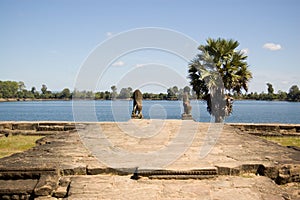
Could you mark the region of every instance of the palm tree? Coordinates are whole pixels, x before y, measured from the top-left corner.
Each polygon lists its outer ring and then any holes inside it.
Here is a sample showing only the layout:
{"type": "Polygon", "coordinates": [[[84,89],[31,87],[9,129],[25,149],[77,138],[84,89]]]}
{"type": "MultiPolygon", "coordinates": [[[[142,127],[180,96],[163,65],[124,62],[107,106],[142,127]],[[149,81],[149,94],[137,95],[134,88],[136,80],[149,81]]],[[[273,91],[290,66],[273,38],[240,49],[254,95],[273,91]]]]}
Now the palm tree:
{"type": "Polygon", "coordinates": [[[243,90],[248,91],[248,83],[252,76],[251,72],[248,69],[248,65],[246,61],[247,57],[243,52],[235,49],[240,45],[237,41],[218,38],[217,40],[209,38],[207,41],[207,45],[200,45],[198,49],[201,51],[191,62],[189,65],[189,73],[190,83],[198,96],[202,96],[203,99],[207,101],[207,109],[209,113],[215,117],[215,122],[222,122],[224,118],[232,113],[232,104],[233,102],[231,97],[234,92],[240,94],[243,90]]]}

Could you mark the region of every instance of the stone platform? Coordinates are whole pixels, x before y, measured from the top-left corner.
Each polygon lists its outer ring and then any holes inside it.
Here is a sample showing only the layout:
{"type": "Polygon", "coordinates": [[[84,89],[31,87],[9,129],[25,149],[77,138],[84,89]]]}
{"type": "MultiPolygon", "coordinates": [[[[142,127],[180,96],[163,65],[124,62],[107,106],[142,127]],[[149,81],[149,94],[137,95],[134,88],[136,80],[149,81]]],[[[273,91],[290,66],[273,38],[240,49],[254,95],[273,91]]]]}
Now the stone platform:
{"type": "Polygon", "coordinates": [[[0,159],[0,199],[58,199],[62,198],[75,199],[195,199],[300,199],[299,189],[300,175],[300,152],[294,149],[283,147],[249,134],[231,125],[212,125],[208,123],[199,123],[189,120],[130,120],[129,122],[115,123],[111,122],[91,123],[61,123],[60,125],[43,123],[33,126],[26,123],[14,129],[7,125],[0,125],[0,132],[10,134],[25,132],[32,134],[42,133],[45,137],[37,141],[37,146],[25,152],[19,153],[0,159]],[[131,179],[135,173],[137,180],[131,179]]]}

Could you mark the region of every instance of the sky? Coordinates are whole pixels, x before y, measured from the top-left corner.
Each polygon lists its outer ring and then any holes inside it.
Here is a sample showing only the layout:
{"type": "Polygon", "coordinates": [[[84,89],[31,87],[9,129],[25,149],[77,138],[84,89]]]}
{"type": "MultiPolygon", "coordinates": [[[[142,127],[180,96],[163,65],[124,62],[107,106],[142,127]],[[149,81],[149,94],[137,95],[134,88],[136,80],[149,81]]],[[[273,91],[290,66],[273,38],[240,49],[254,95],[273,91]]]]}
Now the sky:
{"type": "MultiPolygon", "coordinates": [[[[147,27],[154,27],[172,31],[184,35],[199,44],[205,44],[207,38],[222,38],[238,40],[240,44],[239,49],[245,52],[248,56],[249,69],[254,76],[249,85],[249,92],[267,92],[266,82],[272,83],[276,93],[278,90],[287,91],[293,85],[300,85],[300,68],[299,64],[300,50],[300,1],[296,0],[212,0],[208,1],[196,0],[151,0],[147,1],[127,0],[0,0],[0,80],[24,81],[28,90],[34,85],[39,90],[44,83],[51,91],[60,91],[64,88],[74,89],[84,66],[92,53],[105,43],[109,44],[119,35],[130,31],[147,27]]],[[[97,81],[85,80],[95,83],[93,90],[110,90],[110,85],[117,85],[118,89],[129,86],[139,76],[141,84],[132,87],[142,87],[145,92],[166,92],[166,88],[170,87],[177,83],[181,87],[185,85],[183,78],[188,83],[187,75],[188,61],[177,55],[156,49],[141,49],[116,56],[106,68],[104,73],[93,77],[97,81]],[[161,72],[172,72],[173,76],[166,76],[161,72]],[[164,81],[160,82],[163,78],[174,81],[164,81]],[[151,69],[156,70],[156,73],[150,73],[151,69]]],[[[106,51],[100,55],[106,57],[106,51]]],[[[141,34],[136,37],[146,37],[141,34]]],[[[102,70],[105,66],[99,66],[102,70]]]]}

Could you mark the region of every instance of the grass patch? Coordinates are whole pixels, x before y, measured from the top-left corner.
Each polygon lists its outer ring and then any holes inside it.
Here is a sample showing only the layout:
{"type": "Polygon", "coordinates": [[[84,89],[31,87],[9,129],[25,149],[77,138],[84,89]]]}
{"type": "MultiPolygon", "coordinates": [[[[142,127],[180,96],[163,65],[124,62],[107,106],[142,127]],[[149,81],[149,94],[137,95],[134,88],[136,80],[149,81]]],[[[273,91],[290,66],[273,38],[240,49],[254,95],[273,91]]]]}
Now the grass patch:
{"type": "Polygon", "coordinates": [[[260,136],[263,138],[267,140],[272,141],[283,146],[295,146],[300,147],[300,137],[294,136],[285,136],[281,137],[275,136],[260,136]]]}
{"type": "Polygon", "coordinates": [[[1,137],[0,140],[0,158],[8,156],[18,152],[22,152],[31,148],[35,146],[35,141],[43,137],[41,136],[30,136],[16,135],[18,136],[1,137]]]}

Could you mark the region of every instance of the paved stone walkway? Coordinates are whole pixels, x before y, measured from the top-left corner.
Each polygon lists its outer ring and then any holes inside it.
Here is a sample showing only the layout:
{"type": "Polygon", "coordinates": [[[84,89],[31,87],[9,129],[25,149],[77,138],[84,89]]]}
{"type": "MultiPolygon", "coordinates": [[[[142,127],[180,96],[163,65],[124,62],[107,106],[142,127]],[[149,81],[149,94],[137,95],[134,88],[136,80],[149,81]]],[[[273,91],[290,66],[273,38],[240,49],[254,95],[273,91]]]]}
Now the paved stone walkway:
{"type": "MultiPolygon", "coordinates": [[[[293,149],[286,148],[242,132],[228,125],[212,125],[208,123],[197,123],[192,121],[172,120],[130,120],[129,122],[117,123],[110,122],[77,124],[77,131],[62,131],[39,140],[37,146],[28,151],[0,159],[0,177],[11,177],[14,173],[24,180],[23,175],[30,171],[58,169],[58,177],[51,181],[59,181],[52,186],[53,192],[49,189],[49,195],[45,197],[42,188],[39,199],[52,198],[89,199],[231,199],[295,199],[300,198],[299,190],[300,174],[300,152],[293,149]],[[192,172],[201,169],[215,170],[218,175],[211,179],[200,180],[196,178],[181,180],[172,177],[172,173],[192,172]],[[150,179],[142,175],[143,170],[155,169],[166,170],[168,179],[150,179]],[[141,177],[138,181],[129,178],[138,166],[138,173],[141,173],[141,177]],[[297,182],[279,186],[274,181],[282,183],[297,182]]],[[[0,196],[2,187],[9,182],[0,179],[0,196]]],[[[36,182],[36,178],[30,177],[36,182]]]]}
{"type": "Polygon", "coordinates": [[[137,121],[133,120],[125,123],[105,123],[89,125],[83,131],[79,132],[85,144],[98,159],[102,161],[104,165],[114,168],[132,168],[137,167],[142,168],[160,168],[174,170],[189,170],[203,168],[211,168],[215,167],[235,169],[246,167],[250,165],[264,165],[264,167],[275,167],[281,164],[300,164],[300,155],[297,151],[290,149],[242,132],[235,129],[227,125],[220,125],[205,123],[198,123],[191,121],[167,120],[162,123],[160,120],[147,120],[137,121]],[[148,137],[149,132],[154,134],[148,137]]]}
{"type": "Polygon", "coordinates": [[[143,178],[136,181],[135,180],[131,180],[129,176],[95,175],[97,176],[75,176],[71,177],[71,182],[68,199],[129,199],[133,200],[148,199],[184,199],[223,200],[230,200],[234,199],[245,200],[280,200],[292,198],[292,197],[285,188],[277,185],[270,179],[266,177],[251,175],[242,177],[240,176],[221,176],[215,179],[197,180],[150,180],[147,178],[143,178]]]}

